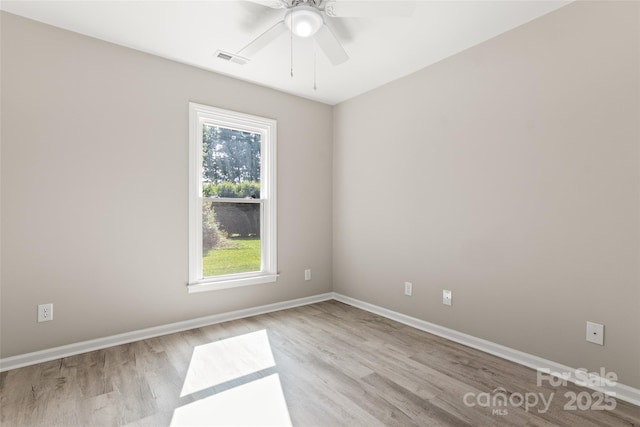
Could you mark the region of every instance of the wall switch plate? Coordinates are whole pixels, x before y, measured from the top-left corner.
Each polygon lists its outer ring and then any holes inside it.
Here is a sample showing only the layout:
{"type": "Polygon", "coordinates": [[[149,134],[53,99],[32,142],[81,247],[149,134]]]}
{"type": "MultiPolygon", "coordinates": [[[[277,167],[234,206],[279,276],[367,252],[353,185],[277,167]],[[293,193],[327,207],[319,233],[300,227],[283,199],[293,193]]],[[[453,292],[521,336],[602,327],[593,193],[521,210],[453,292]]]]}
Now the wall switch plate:
{"type": "Polygon", "coordinates": [[[38,322],[42,322],[49,321],[53,320],[53,304],[40,304],[42,305],[38,305],[38,322]]]}
{"type": "Polygon", "coordinates": [[[443,304],[446,305],[451,306],[452,304],[452,292],[449,290],[443,290],[442,299],[443,297],[443,304]]]}
{"type": "Polygon", "coordinates": [[[410,282],[405,282],[404,285],[405,286],[404,290],[404,294],[407,296],[412,296],[412,283],[410,282]]]}
{"type": "Polygon", "coordinates": [[[592,322],[587,321],[586,332],[586,340],[589,342],[600,345],[604,345],[604,325],[592,322]]]}
{"type": "Polygon", "coordinates": [[[310,281],[311,279],[311,269],[306,269],[304,273],[305,277],[305,281],[310,281]]]}

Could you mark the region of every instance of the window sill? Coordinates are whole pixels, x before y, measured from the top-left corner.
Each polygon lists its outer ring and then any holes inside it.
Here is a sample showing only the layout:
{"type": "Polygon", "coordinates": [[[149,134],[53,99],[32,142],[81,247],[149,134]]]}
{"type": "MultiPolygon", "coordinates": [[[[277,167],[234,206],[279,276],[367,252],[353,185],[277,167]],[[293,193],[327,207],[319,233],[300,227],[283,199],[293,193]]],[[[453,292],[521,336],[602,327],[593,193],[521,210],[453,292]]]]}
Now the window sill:
{"type": "Polygon", "coordinates": [[[265,274],[263,275],[255,276],[235,279],[219,280],[204,279],[196,282],[190,283],[186,286],[189,293],[194,293],[219,290],[268,283],[276,282],[278,275],[276,274],[265,274]]]}

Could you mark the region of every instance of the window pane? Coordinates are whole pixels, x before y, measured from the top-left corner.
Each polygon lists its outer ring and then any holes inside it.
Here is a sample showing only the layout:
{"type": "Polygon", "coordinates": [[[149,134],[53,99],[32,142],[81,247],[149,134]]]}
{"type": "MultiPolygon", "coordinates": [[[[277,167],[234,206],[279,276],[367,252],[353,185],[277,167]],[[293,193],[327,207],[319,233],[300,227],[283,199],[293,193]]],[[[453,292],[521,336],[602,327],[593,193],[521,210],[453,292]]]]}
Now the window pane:
{"type": "Polygon", "coordinates": [[[202,179],[203,197],[254,198],[260,198],[260,164],[261,134],[248,132],[205,124],[202,128],[203,136],[202,179]]]}
{"type": "Polygon", "coordinates": [[[261,267],[260,238],[260,203],[242,203],[204,202],[203,207],[203,249],[202,268],[204,277],[215,276],[219,275],[260,271],[261,267]]]}

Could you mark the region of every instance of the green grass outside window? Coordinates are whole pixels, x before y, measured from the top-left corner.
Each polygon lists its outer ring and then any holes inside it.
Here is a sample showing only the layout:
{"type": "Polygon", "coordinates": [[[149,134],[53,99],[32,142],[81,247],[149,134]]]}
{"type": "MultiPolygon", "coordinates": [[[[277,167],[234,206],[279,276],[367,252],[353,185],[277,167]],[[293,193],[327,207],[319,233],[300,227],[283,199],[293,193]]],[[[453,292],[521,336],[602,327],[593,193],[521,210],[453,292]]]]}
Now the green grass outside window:
{"type": "Polygon", "coordinates": [[[226,247],[213,249],[208,252],[203,258],[203,276],[205,277],[229,274],[260,271],[260,238],[229,238],[232,244],[226,247]]]}

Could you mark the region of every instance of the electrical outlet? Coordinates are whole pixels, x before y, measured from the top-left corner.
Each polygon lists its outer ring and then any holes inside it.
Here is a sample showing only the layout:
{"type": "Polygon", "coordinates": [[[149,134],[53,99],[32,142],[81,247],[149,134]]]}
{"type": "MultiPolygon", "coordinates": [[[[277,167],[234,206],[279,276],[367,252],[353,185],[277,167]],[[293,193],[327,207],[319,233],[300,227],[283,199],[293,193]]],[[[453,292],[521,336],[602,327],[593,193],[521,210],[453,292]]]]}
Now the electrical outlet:
{"type": "Polygon", "coordinates": [[[592,322],[587,321],[586,332],[586,340],[589,342],[600,345],[604,345],[604,325],[592,322]]]}
{"type": "Polygon", "coordinates": [[[404,290],[404,294],[407,296],[412,296],[412,283],[410,282],[405,282],[404,285],[405,286],[404,290]]]}
{"type": "Polygon", "coordinates": [[[42,322],[49,321],[53,320],[53,304],[40,304],[42,305],[38,305],[38,322],[42,322]]]}
{"type": "Polygon", "coordinates": [[[449,290],[443,290],[442,299],[443,297],[443,304],[446,305],[451,306],[452,304],[452,292],[449,290]]]}
{"type": "Polygon", "coordinates": [[[305,275],[305,281],[310,281],[311,279],[311,269],[306,269],[304,273],[305,275]]]}

